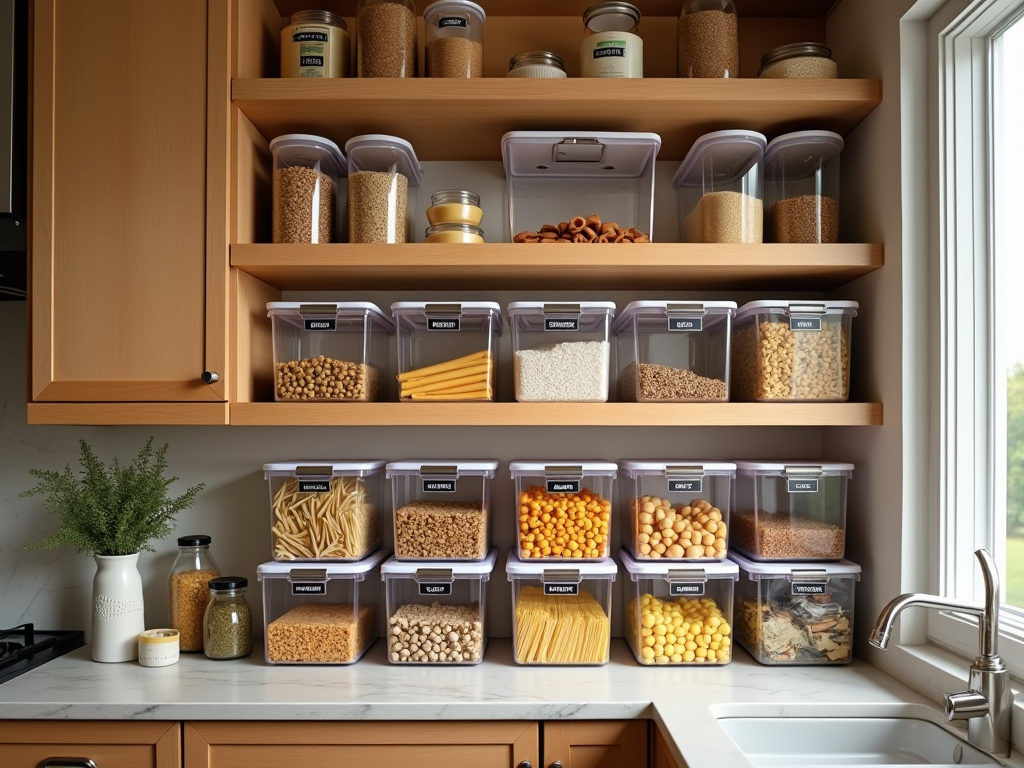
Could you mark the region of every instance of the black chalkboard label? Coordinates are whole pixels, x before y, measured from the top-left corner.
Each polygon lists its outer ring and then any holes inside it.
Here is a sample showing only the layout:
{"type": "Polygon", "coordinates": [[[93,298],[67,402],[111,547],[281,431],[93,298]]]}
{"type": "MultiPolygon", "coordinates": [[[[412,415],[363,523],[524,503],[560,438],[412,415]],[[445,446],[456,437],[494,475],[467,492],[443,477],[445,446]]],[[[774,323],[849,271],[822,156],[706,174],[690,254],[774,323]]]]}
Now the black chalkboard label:
{"type": "Polygon", "coordinates": [[[546,581],[543,585],[544,591],[544,595],[548,596],[569,595],[579,595],[579,583],[547,583],[546,581]]]}
{"type": "Polygon", "coordinates": [[[303,326],[305,331],[336,331],[336,318],[303,318],[303,326]]]}
{"type": "Polygon", "coordinates": [[[819,490],[819,479],[795,478],[787,478],[787,489],[789,493],[817,493],[819,490]]]}
{"type": "Polygon", "coordinates": [[[329,42],[329,34],[325,32],[299,31],[293,33],[292,38],[293,43],[306,42],[329,42]]]}
{"type": "Polygon", "coordinates": [[[822,331],[821,317],[790,317],[790,329],[793,331],[822,331]]]}
{"type": "Polygon", "coordinates": [[[544,327],[544,331],[579,331],[579,318],[545,318],[544,327]]]}
{"type": "Polygon", "coordinates": [[[705,584],[701,582],[692,583],[680,582],[669,583],[669,594],[673,597],[677,597],[704,596],[705,592],[705,584]]]}
{"type": "Polygon", "coordinates": [[[581,480],[546,480],[546,489],[548,493],[579,493],[581,489],[581,480]]]}
{"type": "Polygon", "coordinates": [[[427,317],[427,331],[460,331],[460,318],[433,318],[427,317]]]}
{"type": "Polygon", "coordinates": [[[673,493],[702,493],[703,478],[693,478],[691,479],[668,479],[668,492],[673,493]]]}
{"type": "Polygon", "coordinates": [[[419,583],[419,594],[424,596],[445,595],[449,596],[452,595],[452,583],[419,583]]]}
{"type": "Polygon", "coordinates": [[[298,583],[292,582],[291,587],[292,595],[297,595],[314,596],[319,595],[321,596],[326,594],[326,583],[298,583]]]}
{"type": "Polygon", "coordinates": [[[625,57],[625,48],[621,47],[605,47],[603,48],[596,48],[593,52],[593,59],[599,59],[609,57],[625,57]]]}
{"type": "Polygon", "coordinates": [[[438,21],[438,28],[459,28],[468,29],[468,20],[466,17],[448,16],[441,16],[438,21]]]}
{"type": "Polygon", "coordinates": [[[670,316],[668,319],[668,331],[674,331],[691,332],[702,331],[703,317],[676,317],[670,316]]]}
{"type": "Polygon", "coordinates": [[[319,56],[304,55],[300,57],[300,67],[323,67],[324,63],[325,57],[319,56]]]}
{"type": "Polygon", "coordinates": [[[422,479],[422,489],[424,493],[448,493],[455,492],[456,488],[456,480],[452,479],[446,479],[442,480],[436,479],[422,479]]]}
{"type": "Polygon", "coordinates": [[[329,481],[324,481],[298,480],[298,493],[325,493],[330,492],[331,489],[329,481]]]}
{"type": "Polygon", "coordinates": [[[827,584],[820,582],[793,582],[791,592],[792,596],[809,595],[825,595],[827,584]]]}

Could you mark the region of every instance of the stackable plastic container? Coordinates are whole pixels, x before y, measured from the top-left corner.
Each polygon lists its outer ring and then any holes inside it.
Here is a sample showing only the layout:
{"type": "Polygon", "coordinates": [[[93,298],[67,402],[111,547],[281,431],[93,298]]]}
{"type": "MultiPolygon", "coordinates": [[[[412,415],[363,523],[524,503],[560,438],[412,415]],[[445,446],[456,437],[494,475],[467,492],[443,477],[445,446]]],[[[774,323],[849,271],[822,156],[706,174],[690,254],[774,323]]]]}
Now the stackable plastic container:
{"type": "Polygon", "coordinates": [[[737,305],[728,301],[660,301],[649,300],[630,303],[616,319],[613,326],[617,347],[619,400],[633,402],[728,401],[729,395],[731,328],[737,305]]]}
{"type": "Polygon", "coordinates": [[[599,215],[604,222],[614,222],[623,228],[635,228],[649,235],[653,234],[653,211],[655,160],[661,145],[661,136],[651,133],[518,131],[505,134],[502,139],[502,155],[507,178],[510,236],[523,231],[539,231],[544,224],[557,225],[578,216],[599,215]]]}
{"type": "Polygon", "coordinates": [[[499,305],[495,302],[477,301],[456,303],[399,302],[391,305],[397,331],[399,378],[401,382],[400,398],[404,401],[465,400],[496,400],[498,341],[501,334],[501,314],[499,305]],[[416,376],[408,376],[411,372],[423,373],[416,376]]]}
{"type": "Polygon", "coordinates": [[[834,132],[815,130],[790,133],[778,137],[768,144],[764,158],[766,181],[765,202],[767,217],[765,223],[766,241],[780,243],[838,243],[840,175],[840,154],[844,145],[842,137],[834,132]]]}
{"type": "Polygon", "coordinates": [[[733,593],[738,574],[738,567],[730,561],[701,564],[676,564],[665,562],[637,561],[624,548],[620,553],[620,560],[632,583],[626,596],[624,633],[638,662],[645,665],[725,665],[733,658],[733,593]]]}
{"type": "Polygon", "coordinates": [[[754,562],[739,555],[732,555],[739,568],[739,580],[736,587],[735,640],[759,662],[766,665],[848,665],[852,659],[855,585],[860,580],[861,566],[846,560],[833,563],[807,564],[754,562]]]}
{"type": "Polygon", "coordinates": [[[498,466],[497,460],[407,460],[386,464],[387,477],[392,480],[395,541],[395,558],[404,561],[480,561],[487,557],[490,527],[491,484],[498,466]]]}
{"type": "Polygon", "coordinates": [[[409,563],[390,558],[380,569],[386,593],[388,659],[395,664],[478,664],[482,660],[488,638],[485,606],[486,584],[495,565],[497,550],[491,549],[481,561],[472,563],[443,561],[409,563]]]}
{"type": "Polygon", "coordinates": [[[769,462],[736,462],[730,548],[760,561],[789,561],[840,560],[844,556],[848,483],[855,467],[848,463],[807,461],[769,462]]]}
{"type": "Polygon", "coordinates": [[[276,401],[374,401],[389,399],[389,339],[394,333],[394,324],[376,305],[365,302],[269,302],[266,308],[273,324],[274,388],[276,401]]]}
{"type": "Polygon", "coordinates": [[[282,563],[266,563],[257,567],[257,578],[262,584],[266,644],[265,659],[268,664],[351,664],[358,660],[378,637],[379,572],[382,563],[389,554],[385,551],[379,551],[359,562],[311,564],[298,566],[282,563]]]}
{"type": "Polygon", "coordinates": [[[510,551],[506,565],[506,573],[512,586],[513,636],[514,659],[518,665],[599,665],[607,663],[609,658],[612,585],[618,573],[614,560],[594,561],[578,561],[560,564],[532,561],[524,562],[510,551]]]}
{"type": "Polygon", "coordinates": [[[440,0],[426,7],[423,14],[425,43],[424,48],[425,76],[447,78],[483,78],[483,48],[486,13],[481,6],[468,0],[440,0]]]}
{"type": "Polygon", "coordinates": [[[721,462],[697,462],[682,460],[623,460],[618,464],[621,476],[619,509],[623,520],[623,546],[637,560],[654,560],[712,562],[724,560],[727,554],[732,485],[736,472],[736,464],[721,462]]]}
{"type": "Polygon", "coordinates": [[[611,555],[611,529],[613,484],[617,473],[617,465],[611,462],[566,460],[558,463],[531,461],[511,461],[509,467],[515,487],[517,515],[515,519],[518,552],[521,560],[608,559],[611,555]]]}
{"type": "Polygon", "coordinates": [[[589,301],[555,303],[539,301],[519,301],[508,304],[508,320],[512,333],[514,360],[515,395],[518,402],[605,402],[608,398],[608,384],[611,353],[610,331],[615,312],[615,302],[589,301]]]}
{"type": "Polygon", "coordinates": [[[767,141],[761,133],[743,130],[727,130],[705,134],[696,141],[679,167],[673,179],[678,195],[679,207],[680,241],[696,243],[761,243],[763,234],[763,154],[767,141]]]}
{"type": "Polygon", "coordinates": [[[343,240],[347,194],[344,183],[348,166],[345,156],[333,141],[319,136],[304,134],[288,134],[274,138],[270,143],[274,169],[272,237],[274,243],[304,243],[317,244],[343,240]]]}
{"type": "Polygon", "coordinates": [[[734,401],[798,401],[843,402],[849,399],[849,378],[852,318],[856,317],[859,305],[853,301],[785,300],[761,300],[743,305],[738,311],[733,325],[731,390],[734,401]]]}
{"type": "Polygon", "coordinates": [[[415,238],[413,231],[417,206],[417,192],[422,180],[421,168],[412,145],[402,138],[386,135],[369,134],[351,138],[345,145],[349,169],[348,187],[349,195],[349,243],[398,243],[413,242],[415,238]]]}

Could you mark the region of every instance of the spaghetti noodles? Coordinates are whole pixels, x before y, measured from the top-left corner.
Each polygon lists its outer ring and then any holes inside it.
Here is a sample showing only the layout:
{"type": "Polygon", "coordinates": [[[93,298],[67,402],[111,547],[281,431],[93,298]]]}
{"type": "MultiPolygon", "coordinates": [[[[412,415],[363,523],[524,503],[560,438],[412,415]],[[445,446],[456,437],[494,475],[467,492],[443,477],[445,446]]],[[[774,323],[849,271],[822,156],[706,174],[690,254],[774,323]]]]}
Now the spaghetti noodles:
{"type": "Polygon", "coordinates": [[[544,596],[542,587],[525,586],[520,590],[516,610],[516,661],[522,664],[601,664],[608,660],[610,637],[610,621],[599,602],[587,591],[581,590],[579,595],[544,596]]]}

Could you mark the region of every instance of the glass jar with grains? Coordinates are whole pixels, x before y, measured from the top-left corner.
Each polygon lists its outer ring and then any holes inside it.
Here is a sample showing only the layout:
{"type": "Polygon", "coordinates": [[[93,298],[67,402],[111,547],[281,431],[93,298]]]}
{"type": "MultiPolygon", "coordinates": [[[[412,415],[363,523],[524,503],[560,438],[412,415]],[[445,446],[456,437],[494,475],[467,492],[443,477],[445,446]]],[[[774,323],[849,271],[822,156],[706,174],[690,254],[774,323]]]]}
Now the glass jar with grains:
{"type": "Polygon", "coordinates": [[[357,77],[417,77],[417,15],[413,0],[359,0],[357,11],[357,77]]]}
{"type": "Polygon", "coordinates": [[[582,15],[587,34],[581,42],[580,73],[582,77],[643,78],[643,39],[636,33],[642,13],[635,5],[623,2],[601,2],[589,7],[582,15]]]}
{"type": "Polygon", "coordinates": [[[685,0],[677,25],[678,76],[689,78],[734,78],[739,76],[738,18],[733,0],[685,0]]]}
{"type": "Polygon", "coordinates": [[[220,571],[209,551],[211,537],[204,535],[191,535],[178,538],[179,551],[172,567],[168,581],[169,597],[169,627],[179,631],[180,652],[201,652],[203,648],[203,621],[206,608],[209,601],[208,582],[220,576],[220,571]]]}
{"type": "Polygon", "coordinates": [[[348,77],[351,42],[346,23],[341,17],[326,11],[309,10],[292,13],[289,24],[281,32],[281,78],[333,78],[348,77]]]}
{"type": "Polygon", "coordinates": [[[208,584],[210,599],[206,609],[204,620],[204,652],[210,659],[231,659],[247,656],[251,651],[251,612],[245,596],[247,588],[247,578],[229,576],[212,579],[208,584]]]}
{"type": "Polygon", "coordinates": [[[792,79],[834,79],[838,77],[837,64],[831,58],[831,49],[824,44],[811,42],[804,42],[780,46],[762,56],[758,78],[792,79]]]}
{"type": "Polygon", "coordinates": [[[530,51],[518,54],[512,57],[506,78],[527,78],[558,79],[567,77],[564,60],[556,54],[548,51],[530,51]]]}
{"type": "Polygon", "coordinates": [[[483,78],[483,37],[486,12],[478,5],[468,0],[439,0],[428,7],[424,12],[425,46],[425,73],[427,77],[456,78],[483,78]]]}

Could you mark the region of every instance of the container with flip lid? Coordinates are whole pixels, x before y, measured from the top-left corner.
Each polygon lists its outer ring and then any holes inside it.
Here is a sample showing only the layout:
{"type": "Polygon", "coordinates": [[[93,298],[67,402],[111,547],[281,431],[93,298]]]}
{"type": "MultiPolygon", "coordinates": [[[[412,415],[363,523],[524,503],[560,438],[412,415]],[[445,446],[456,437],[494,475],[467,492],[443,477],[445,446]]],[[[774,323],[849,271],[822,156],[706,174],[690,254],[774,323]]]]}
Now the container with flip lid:
{"type": "Polygon", "coordinates": [[[341,240],[347,197],[344,182],[348,167],[346,157],[335,143],[327,138],[306,134],[286,134],[275,138],[269,143],[274,165],[272,199],[273,203],[272,236],[274,243],[322,244],[341,240]]]}
{"type": "Polygon", "coordinates": [[[766,190],[765,203],[767,213],[766,240],[779,243],[838,243],[840,178],[840,154],[844,145],[843,138],[834,132],[814,130],[791,133],[777,137],[768,146],[765,153],[766,190]]]}
{"type": "Polygon", "coordinates": [[[349,164],[348,190],[349,194],[349,243],[402,243],[414,241],[413,225],[415,218],[417,192],[422,180],[421,168],[412,145],[400,137],[375,134],[356,136],[346,142],[345,149],[349,164]]]}

